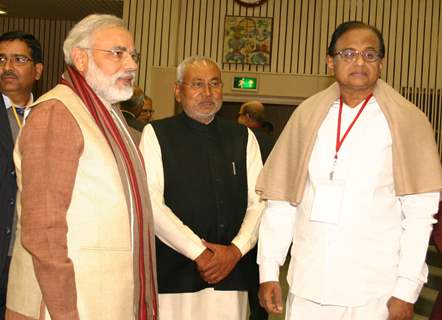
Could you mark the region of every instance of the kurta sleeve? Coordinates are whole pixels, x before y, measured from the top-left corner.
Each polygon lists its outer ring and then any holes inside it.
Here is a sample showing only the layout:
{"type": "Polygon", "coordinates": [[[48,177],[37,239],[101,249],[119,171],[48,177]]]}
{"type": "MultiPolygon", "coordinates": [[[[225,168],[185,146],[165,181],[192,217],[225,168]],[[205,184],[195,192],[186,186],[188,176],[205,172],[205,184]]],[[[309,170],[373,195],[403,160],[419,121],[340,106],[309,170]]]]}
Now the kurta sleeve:
{"type": "Polygon", "coordinates": [[[144,158],[150,195],[151,196],[152,208],[154,217],[155,233],[163,242],[178,252],[194,261],[206,248],[203,244],[201,239],[187,226],[183,223],[165,203],[164,196],[164,172],[162,160],[161,148],[152,125],[148,125],[144,128],[140,144],[140,149],[144,158]]]}
{"type": "Polygon", "coordinates": [[[401,224],[403,231],[400,244],[400,255],[398,271],[398,278],[393,292],[393,296],[410,303],[415,303],[424,284],[427,280],[428,272],[428,268],[425,262],[429,238],[432,230],[432,225],[436,220],[432,217],[437,211],[439,200],[439,193],[434,192],[432,193],[426,193],[404,196],[400,197],[404,219],[401,224]]]}
{"type": "Polygon", "coordinates": [[[296,216],[296,207],[292,206],[289,202],[281,201],[268,200],[260,223],[257,262],[259,265],[260,283],[271,281],[279,281],[279,269],[284,263],[294,235],[296,216]]]}
{"type": "Polygon", "coordinates": [[[248,194],[248,206],[240,229],[238,233],[232,241],[233,244],[240,250],[242,255],[245,255],[248,251],[254,247],[257,241],[258,229],[262,212],[265,205],[264,201],[261,201],[255,190],[257,178],[262,168],[262,163],[260,151],[258,143],[252,131],[248,129],[247,158],[247,172],[248,194]]]}
{"type": "Polygon", "coordinates": [[[75,275],[73,264],[68,256],[67,241],[67,213],[71,200],[79,159],[83,149],[83,138],[79,127],[71,114],[62,103],[54,100],[50,100],[41,103],[33,108],[22,131],[18,147],[22,155],[21,170],[22,168],[21,223],[22,232],[21,239],[22,243],[32,256],[35,272],[44,300],[52,319],[79,319],[76,294],[75,275]]]}
{"type": "Polygon", "coordinates": [[[434,218],[438,221],[437,222],[434,226],[432,234],[432,238],[439,252],[442,253],[442,201],[440,201],[439,204],[439,208],[438,212],[434,218]]]}

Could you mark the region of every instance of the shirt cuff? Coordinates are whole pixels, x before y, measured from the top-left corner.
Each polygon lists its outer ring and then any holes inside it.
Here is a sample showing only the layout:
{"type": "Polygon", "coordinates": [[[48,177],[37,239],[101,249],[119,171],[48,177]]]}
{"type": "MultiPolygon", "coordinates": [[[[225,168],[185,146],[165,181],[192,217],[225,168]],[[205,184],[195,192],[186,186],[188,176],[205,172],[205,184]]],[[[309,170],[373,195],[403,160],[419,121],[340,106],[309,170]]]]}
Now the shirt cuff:
{"type": "Polygon", "coordinates": [[[414,304],[417,300],[424,284],[423,282],[417,282],[407,279],[408,278],[399,277],[393,292],[392,296],[396,297],[397,298],[406,302],[414,304]]]}
{"type": "Polygon", "coordinates": [[[201,244],[202,245],[196,245],[196,244],[189,248],[187,254],[184,254],[188,257],[193,261],[197,258],[203,253],[206,248],[206,247],[201,244]]]}
{"type": "Polygon", "coordinates": [[[268,262],[263,263],[259,264],[259,273],[260,283],[268,282],[270,281],[274,281],[278,282],[279,280],[279,271],[280,267],[278,263],[268,262]]]}
{"type": "Polygon", "coordinates": [[[256,244],[256,237],[255,237],[251,239],[246,239],[246,237],[242,235],[237,235],[232,241],[231,243],[235,245],[240,251],[242,256],[243,256],[248,252],[249,252],[252,247],[256,244]],[[253,246],[252,244],[253,242],[253,246]]]}

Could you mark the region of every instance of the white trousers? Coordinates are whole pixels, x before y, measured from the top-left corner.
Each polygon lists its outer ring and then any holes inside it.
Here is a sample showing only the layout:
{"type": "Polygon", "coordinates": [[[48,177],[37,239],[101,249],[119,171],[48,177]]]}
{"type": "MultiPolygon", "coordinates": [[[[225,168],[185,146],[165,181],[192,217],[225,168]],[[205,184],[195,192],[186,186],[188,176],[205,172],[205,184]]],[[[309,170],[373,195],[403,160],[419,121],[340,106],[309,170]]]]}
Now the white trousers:
{"type": "Polygon", "coordinates": [[[245,320],[247,316],[248,299],[246,291],[221,291],[208,288],[197,292],[191,293],[159,294],[159,311],[161,320],[245,320]]]}
{"type": "Polygon", "coordinates": [[[287,298],[286,313],[286,320],[355,320],[387,320],[388,316],[387,302],[391,296],[386,296],[369,301],[366,305],[353,307],[326,305],[321,305],[313,301],[307,300],[289,293],[287,298]]]}

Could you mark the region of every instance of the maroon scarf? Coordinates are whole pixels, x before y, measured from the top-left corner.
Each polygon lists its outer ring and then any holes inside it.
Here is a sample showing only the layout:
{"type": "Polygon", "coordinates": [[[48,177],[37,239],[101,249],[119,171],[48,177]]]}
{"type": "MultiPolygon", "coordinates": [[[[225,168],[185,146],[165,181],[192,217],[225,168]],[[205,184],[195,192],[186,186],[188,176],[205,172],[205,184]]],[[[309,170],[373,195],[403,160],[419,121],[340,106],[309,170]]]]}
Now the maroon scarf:
{"type": "MultiPolygon", "coordinates": [[[[148,311],[146,301],[146,277],[150,277],[150,286],[151,292],[147,295],[152,297],[152,310],[149,310],[153,319],[157,319],[157,309],[156,271],[154,266],[153,255],[155,253],[153,241],[152,226],[143,221],[146,213],[149,209],[144,205],[141,193],[140,178],[135,167],[137,159],[132,156],[120,132],[109,111],[88,84],[82,75],[73,66],[67,66],[67,71],[61,80],[61,84],[69,86],[80,98],[89,111],[98,126],[108,142],[115,156],[119,169],[123,167],[124,171],[128,178],[130,191],[128,194],[132,195],[137,223],[134,223],[134,235],[135,240],[138,244],[138,269],[139,283],[138,320],[147,320],[148,311]],[[145,266],[145,246],[149,248],[147,256],[149,272],[146,273],[145,266]]],[[[140,151],[136,147],[136,152],[144,175],[146,176],[144,165],[140,151]]],[[[123,184],[125,179],[121,177],[123,184]]],[[[149,197],[146,193],[145,197],[149,197]]]]}

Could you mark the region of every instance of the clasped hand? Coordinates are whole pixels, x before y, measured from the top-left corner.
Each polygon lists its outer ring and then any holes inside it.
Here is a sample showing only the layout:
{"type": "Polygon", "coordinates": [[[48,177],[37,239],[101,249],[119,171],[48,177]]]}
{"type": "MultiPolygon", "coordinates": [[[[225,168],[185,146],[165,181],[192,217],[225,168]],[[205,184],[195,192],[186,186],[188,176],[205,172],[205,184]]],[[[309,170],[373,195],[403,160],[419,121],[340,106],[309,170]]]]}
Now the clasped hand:
{"type": "Polygon", "coordinates": [[[203,280],[211,284],[218,283],[228,276],[241,258],[241,252],[234,244],[226,245],[222,245],[208,242],[203,240],[203,243],[206,247],[202,254],[196,258],[197,268],[203,280]]]}

